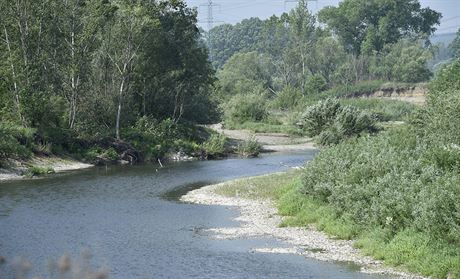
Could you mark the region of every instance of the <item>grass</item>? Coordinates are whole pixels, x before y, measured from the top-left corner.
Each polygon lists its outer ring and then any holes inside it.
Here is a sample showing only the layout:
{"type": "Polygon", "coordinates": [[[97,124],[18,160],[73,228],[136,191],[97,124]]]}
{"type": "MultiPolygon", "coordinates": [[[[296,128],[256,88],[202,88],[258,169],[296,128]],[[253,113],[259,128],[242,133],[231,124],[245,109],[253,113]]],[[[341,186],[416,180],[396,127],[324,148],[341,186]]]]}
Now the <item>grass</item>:
{"type": "Polygon", "coordinates": [[[342,239],[353,239],[355,247],[360,249],[362,253],[383,261],[387,265],[402,268],[411,272],[418,273],[435,278],[460,278],[460,247],[433,238],[422,232],[411,229],[401,231],[394,235],[391,231],[371,224],[357,224],[345,216],[338,216],[329,204],[305,195],[301,195],[298,191],[301,182],[300,177],[301,171],[296,170],[285,173],[248,178],[225,183],[216,189],[216,193],[228,197],[240,197],[250,199],[271,199],[277,203],[279,214],[286,217],[281,226],[298,227],[305,227],[312,224],[318,229],[335,238],[342,239]]]}
{"type": "Polygon", "coordinates": [[[387,91],[399,91],[407,89],[412,87],[416,84],[406,83],[390,82],[386,82],[378,80],[372,80],[368,81],[363,81],[356,84],[349,84],[335,87],[324,92],[319,95],[320,98],[327,98],[331,97],[346,98],[368,96],[380,90],[387,91]]]}
{"type": "Polygon", "coordinates": [[[55,173],[55,170],[53,168],[49,167],[42,167],[36,166],[32,166],[30,167],[29,167],[25,175],[28,177],[43,176],[41,175],[51,174],[55,173]]]}
{"type": "Polygon", "coordinates": [[[247,158],[251,158],[256,157],[259,155],[262,150],[262,146],[257,140],[254,135],[252,137],[247,140],[243,142],[238,145],[236,151],[239,156],[247,158]]]}
{"type": "Polygon", "coordinates": [[[225,128],[233,130],[247,130],[251,131],[255,133],[280,133],[292,135],[299,135],[302,131],[293,125],[279,124],[272,124],[261,122],[249,122],[239,123],[229,122],[225,122],[225,128]]]}
{"type": "Polygon", "coordinates": [[[343,105],[350,105],[361,109],[370,111],[372,114],[376,115],[379,121],[398,121],[405,120],[416,108],[416,106],[407,102],[395,100],[382,99],[374,98],[357,98],[353,99],[341,99],[340,102],[343,105]]]}
{"type": "Polygon", "coordinates": [[[251,199],[267,199],[278,200],[283,193],[281,190],[286,183],[286,181],[290,181],[299,175],[299,171],[295,170],[284,173],[280,173],[256,177],[239,179],[225,183],[216,189],[216,193],[228,197],[239,197],[251,199]]]}

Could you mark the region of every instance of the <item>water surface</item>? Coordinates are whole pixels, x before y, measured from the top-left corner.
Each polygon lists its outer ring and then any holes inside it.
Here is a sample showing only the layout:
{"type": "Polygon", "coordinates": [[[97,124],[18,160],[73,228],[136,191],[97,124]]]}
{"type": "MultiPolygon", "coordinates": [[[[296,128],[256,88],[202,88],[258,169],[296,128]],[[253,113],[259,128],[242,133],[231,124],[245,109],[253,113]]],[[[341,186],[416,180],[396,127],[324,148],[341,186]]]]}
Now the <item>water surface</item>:
{"type": "MultiPolygon", "coordinates": [[[[315,151],[293,154],[265,155],[260,158],[247,160],[238,159],[192,162],[173,164],[161,169],[151,165],[124,167],[95,168],[83,171],[36,180],[0,183],[0,254],[8,259],[21,255],[33,262],[33,275],[45,275],[47,259],[55,259],[65,253],[76,255],[84,248],[91,250],[96,265],[108,267],[111,278],[304,278],[376,278],[371,276],[358,273],[349,265],[321,262],[294,255],[251,253],[251,248],[259,247],[282,246],[283,244],[269,238],[240,240],[214,240],[208,235],[201,233],[206,228],[236,226],[232,218],[239,214],[233,209],[217,206],[194,205],[177,202],[173,198],[187,189],[240,177],[264,174],[285,170],[289,167],[298,166],[313,158],[315,151]]],[[[0,269],[0,278],[12,278],[11,270],[4,265],[0,269]]]]}

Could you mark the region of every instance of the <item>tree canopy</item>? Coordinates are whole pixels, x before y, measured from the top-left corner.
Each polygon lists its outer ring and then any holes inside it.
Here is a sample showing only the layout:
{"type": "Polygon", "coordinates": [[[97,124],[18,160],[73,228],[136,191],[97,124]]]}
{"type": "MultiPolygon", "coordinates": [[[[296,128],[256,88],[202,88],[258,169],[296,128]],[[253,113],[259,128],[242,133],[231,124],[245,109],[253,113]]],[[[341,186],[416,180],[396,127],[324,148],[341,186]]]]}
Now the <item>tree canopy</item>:
{"type": "Polygon", "coordinates": [[[429,8],[422,8],[418,0],[346,0],[341,2],[337,7],[328,7],[320,11],[319,16],[320,21],[326,24],[341,40],[346,49],[351,52],[356,54],[365,53],[372,53],[372,51],[381,51],[385,45],[395,43],[403,37],[411,37],[430,36],[435,30],[435,25],[439,25],[441,14],[429,8]]]}
{"type": "Polygon", "coordinates": [[[214,115],[215,106],[210,95],[213,91],[214,73],[208,59],[207,51],[197,24],[197,11],[188,7],[184,1],[116,0],[76,0],[16,1],[0,0],[1,33],[0,48],[0,107],[2,111],[1,120],[14,122],[29,127],[38,128],[40,135],[48,139],[65,130],[87,135],[102,134],[120,136],[120,130],[133,125],[139,117],[146,116],[161,120],[170,118],[175,122],[184,120],[206,122],[214,115]]]}

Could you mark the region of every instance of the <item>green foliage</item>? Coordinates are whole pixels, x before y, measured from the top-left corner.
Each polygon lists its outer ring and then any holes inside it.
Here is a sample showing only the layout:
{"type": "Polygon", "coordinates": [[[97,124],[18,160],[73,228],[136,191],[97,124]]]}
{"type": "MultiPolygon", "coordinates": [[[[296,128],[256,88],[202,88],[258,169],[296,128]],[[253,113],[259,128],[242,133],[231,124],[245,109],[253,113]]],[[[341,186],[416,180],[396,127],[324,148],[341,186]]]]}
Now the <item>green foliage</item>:
{"type": "Polygon", "coordinates": [[[50,167],[42,167],[36,166],[32,166],[28,168],[25,175],[28,177],[42,176],[43,175],[55,173],[54,169],[50,167]]]}
{"type": "Polygon", "coordinates": [[[327,89],[327,84],[326,80],[322,75],[318,74],[309,77],[306,86],[305,91],[307,95],[313,94],[317,94],[327,89]]]}
{"type": "Polygon", "coordinates": [[[460,58],[460,29],[459,29],[456,34],[456,38],[453,40],[449,46],[449,48],[452,52],[453,57],[456,58],[460,58]]]}
{"type": "Polygon", "coordinates": [[[317,104],[309,107],[307,109],[301,118],[301,122],[305,131],[306,131],[309,136],[313,137],[319,135],[330,126],[331,126],[340,110],[341,106],[337,99],[328,99],[317,102],[317,104]]]}
{"type": "MultiPolygon", "coordinates": [[[[0,1],[0,17],[2,21],[2,41],[0,45],[0,121],[13,122],[36,130],[33,142],[37,151],[77,152],[84,155],[86,149],[110,137],[128,134],[141,115],[161,120],[172,119],[173,123],[186,122],[207,122],[216,121],[218,117],[217,106],[213,88],[215,75],[207,56],[207,52],[197,25],[197,13],[182,1],[65,1],[49,0],[46,4],[26,1],[16,3],[5,1],[0,1]]],[[[2,156],[12,153],[24,153],[14,142],[14,137],[5,135],[2,139],[2,156]]],[[[155,151],[151,146],[149,153],[163,153],[163,147],[155,151]]]]}
{"type": "Polygon", "coordinates": [[[184,125],[177,124],[169,119],[159,121],[150,117],[141,117],[131,129],[127,129],[122,136],[131,143],[143,156],[145,161],[155,160],[164,157],[168,151],[182,148],[188,146],[190,142],[193,142],[199,139],[192,138],[192,135],[198,134],[198,131],[190,130],[184,125]]]}
{"type": "Polygon", "coordinates": [[[340,3],[338,7],[328,7],[320,11],[319,16],[320,21],[326,23],[340,38],[346,49],[356,54],[363,52],[371,53],[374,51],[379,51],[383,49],[384,45],[395,43],[400,39],[408,35],[414,37],[424,34],[428,36],[432,34],[435,30],[434,26],[439,24],[441,14],[428,8],[422,8],[418,0],[401,0],[396,3],[392,0],[371,1],[361,0],[345,0],[340,3]]]}
{"type": "MultiPolygon", "coordinates": [[[[456,263],[460,257],[459,246],[460,219],[458,215],[460,209],[456,201],[460,197],[459,178],[456,172],[441,166],[432,156],[440,150],[417,142],[415,134],[407,128],[397,128],[373,137],[364,137],[343,143],[323,151],[311,162],[307,165],[303,175],[301,184],[295,187],[280,200],[282,213],[293,216],[287,220],[287,225],[304,225],[310,222],[332,224],[329,228],[323,224],[324,230],[344,238],[360,235],[370,228],[383,228],[386,232],[384,238],[365,238],[358,245],[370,253],[392,264],[408,266],[411,270],[440,278],[445,277],[450,272],[458,272],[460,267],[456,263]],[[418,237],[431,240],[424,246],[417,242],[418,237]],[[427,253],[436,253],[429,259],[434,262],[428,266],[426,260],[427,253]],[[449,251],[449,258],[440,257],[445,251],[449,251]],[[346,230],[333,222],[350,226],[346,230]],[[373,248],[379,240],[381,242],[378,247],[373,248]],[[407,230],[411,232],[400,238],[407,230]],[[438,244],[443,246],[438,250],[438,244]],[[434,245],[428,243],[439,243],[434,245]]],[[[458,164],[457,158],[451,157],[442,164],[447,164],[451,167],[458,164]]]]}
{"type": "Polygon", "coordinates": [[[372,80],[370,81],[365,81],[355,84],[347,84],[340,86],[335,87],[329,90],[322,93],[321,96],[328,97],[335,97],[342,98],[357,97],[369,95],[379,90],[385,82],[378,80],[372,80]]]}
{"type": "Polygon", "coordinates": [[[271,86],[272,81],[271,80],[272,76],[270,70],[271,69],[270,65],[271,63],[270,58],[265,55],[254,52],[247,53],[237,53],[231,57],[221,70],[218,72],[218,76],[220,85],[221,97],[223,100],[227,100],[233,96],[240,94],[241,95],[247,95],[253,93],[264,92],[267,88],[271,86]]]}
{"type": "Polygon", "coordinates": [[[394,265],[404,265],[412,271],[439,278],[460,275],[460,206],[458,202],[460,195],[460,154],[458,130],[460,126],[460,92],[456,85],[458,71],[454,64],[445,69],[431,85],[430,101],[427,107],[416,111],[409,126],[395,127],[375,136],[363,137],[347,141],[323,151],[311,162],[306,166],[301,183],[282,199],[282,206],[289,209],[286,213],[300,220],[308,213],[306,208],[298,206],[290,206],[289,201],[294,200],[297,205],[306,198],[324,204],[331,210],[335,220],[346,219],[358,228],[358,246],[367,253],[394,265]]]}
{"type": "Polygon", "coordinates": [[[237,148],[237,152],[240,156],[248,158],[257,157],[260,153],[262,149],[262,145],[258,142],[255,136],[251,136],[250,138],[246,140],[239,144],[237,148]]]}
{"type": "Polygon", "coordinates": [[[25,127],[8,122],[0,122],[0,159],[3,159],[13,157],[21,157],[26,158],[30,156],[32,148],[33,138],[35,131],[34,129],[26,128],[25,127]]]}
{"type": "Polygon", "coordinates": [[[297,127],[293,124],[280,123],[274,124],[267,123],[263,122],[247,122],[241,123],[229,122],[225,122],[225,128],[233,130],[248,130],[254,133],[280,133],[292,135],[302,135],[303,132],[297,127]]]}
{"type": "Polygon", "coordinates": [[[427,66],[428,62],[433,56],[431,50],[423,47],[421,41],[411,41],[404,39],[390,45],[386,45],[382,51],[382,55],[375,58],[370,68],[371,74],[388,80],[413,83],[425,81],[429,79],[432,74],[427,66]]]}
{"type": "Polygon", "coordinates": [[[389,234],[387,230],[381,229],[374,229],[373,231],[366,233],[358,239],[356,246],[362,249],[366,254],[371,255],[390,264],[397,266],[402,265],[412,272],[417,272],[437,278],[445,278],[451,275],[451,278],[458,278],[460,269],[459,258],[460,253],[457,248],[443,241],[436,241],[431,238],[427,234],[410,229],[397,233],[394,237],[389,234]]]}
{"type": "Polygon", "coordinates": [[[286,86],[282,91],[278,93],[271,103],[272,107],[285,110],[287,109],[291,109],[297,106],[301,101],[303,97],[303,95],[299,89],[290,86],[286,86]]]}
{"type": "Polygon", "coordinates": [[[205,155],[208,159],[225,157],[224,156],[228,153],[228,138],[223,135],[215,133],[211,135],[209,139],[204,142],[201,146],[202,149],[205,155]]]}
{"type": "Polygon", "coordinates": [[[87,161],[94,163],[113,163],[117,161],[119,159],[119,155],[114,148],[110,147],[109,148],[105,148],[98,146],[96,146],[91,148],[87,151],[86,152],[84,156],[87,161]]]}
{"type": "Polygon", "coordinates": [[[439,99],[442,99],[445,94],[450,96],[450,92],[454,90],[460,90],[460,75],[458,74],[460,71],[460,58],[455,60],[452,63],[447,65],[442,69],[438,71],[436,78],[434,81],[430,83],[429,88],[430,90],[429,99],[432,103],[439,99]]]}
{"type": "Polygon", "coordinates": [[[339,100],[335,99],[325,99],[327,100],[320,101],[315,105],[308,107],[306,111],[301,118],[301,124],[308,135],[312,137],[317,137],[318,141],[321,145],[328,145],[337,144],[347,138],[358,136],[364,132],[376,132],[375,120],[374,116],[367,112],[351,106],[341,106],[339,100]]]}
{"type": "Polygon", "coordinates": [[[224,106],[224,113],[227,121],[232,122],[242,123],[248,121],[260,121],[267,117],[268,111],[267,112],[266,100],[263,96],[256,94],[251,94],[247,95],[236,95],[231,98],[224,106]]]}
{"type": "Polygon", "coordinates": [[[215,190],[217,194],[229,197],[235,197],[252,199],[256,200],[265,199],[272,199],[277,200],[283,193],[281,186],[285,185],[286,181],[290,181],[299,176],[299,171],[289,171],[289,172],[258,176],[256,177],[244,178],[227,182],[219,185],[215,190]]]}
{"type": "Polygon", "coordinates": [[[382,122],[389,121],[398,121],[405,120],[411,113],[415,111],[416,106],[407,102],[395,100],[387,100],[376,98],[360,98],[356,99],[352,98],[350,99],[341,99],[340,102],[343,105],[347,105],[359,108],[359,109],[368,111],[374,115],[377,120],[382,122]]]}

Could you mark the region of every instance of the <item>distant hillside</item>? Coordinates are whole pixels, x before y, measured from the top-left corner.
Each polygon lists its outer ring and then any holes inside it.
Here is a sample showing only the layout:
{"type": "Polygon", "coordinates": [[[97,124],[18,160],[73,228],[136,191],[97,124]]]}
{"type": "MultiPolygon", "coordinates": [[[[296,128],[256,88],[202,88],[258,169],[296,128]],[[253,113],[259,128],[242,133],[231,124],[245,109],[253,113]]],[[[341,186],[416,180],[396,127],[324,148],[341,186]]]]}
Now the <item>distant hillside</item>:
{"type": "Polygon", "coordinates": [[[433,44],[441,43],[447,46],[455,39],[456,35],[454,32],[452,33],[438,34],[434,34],[430,39],[433,44]]]}

